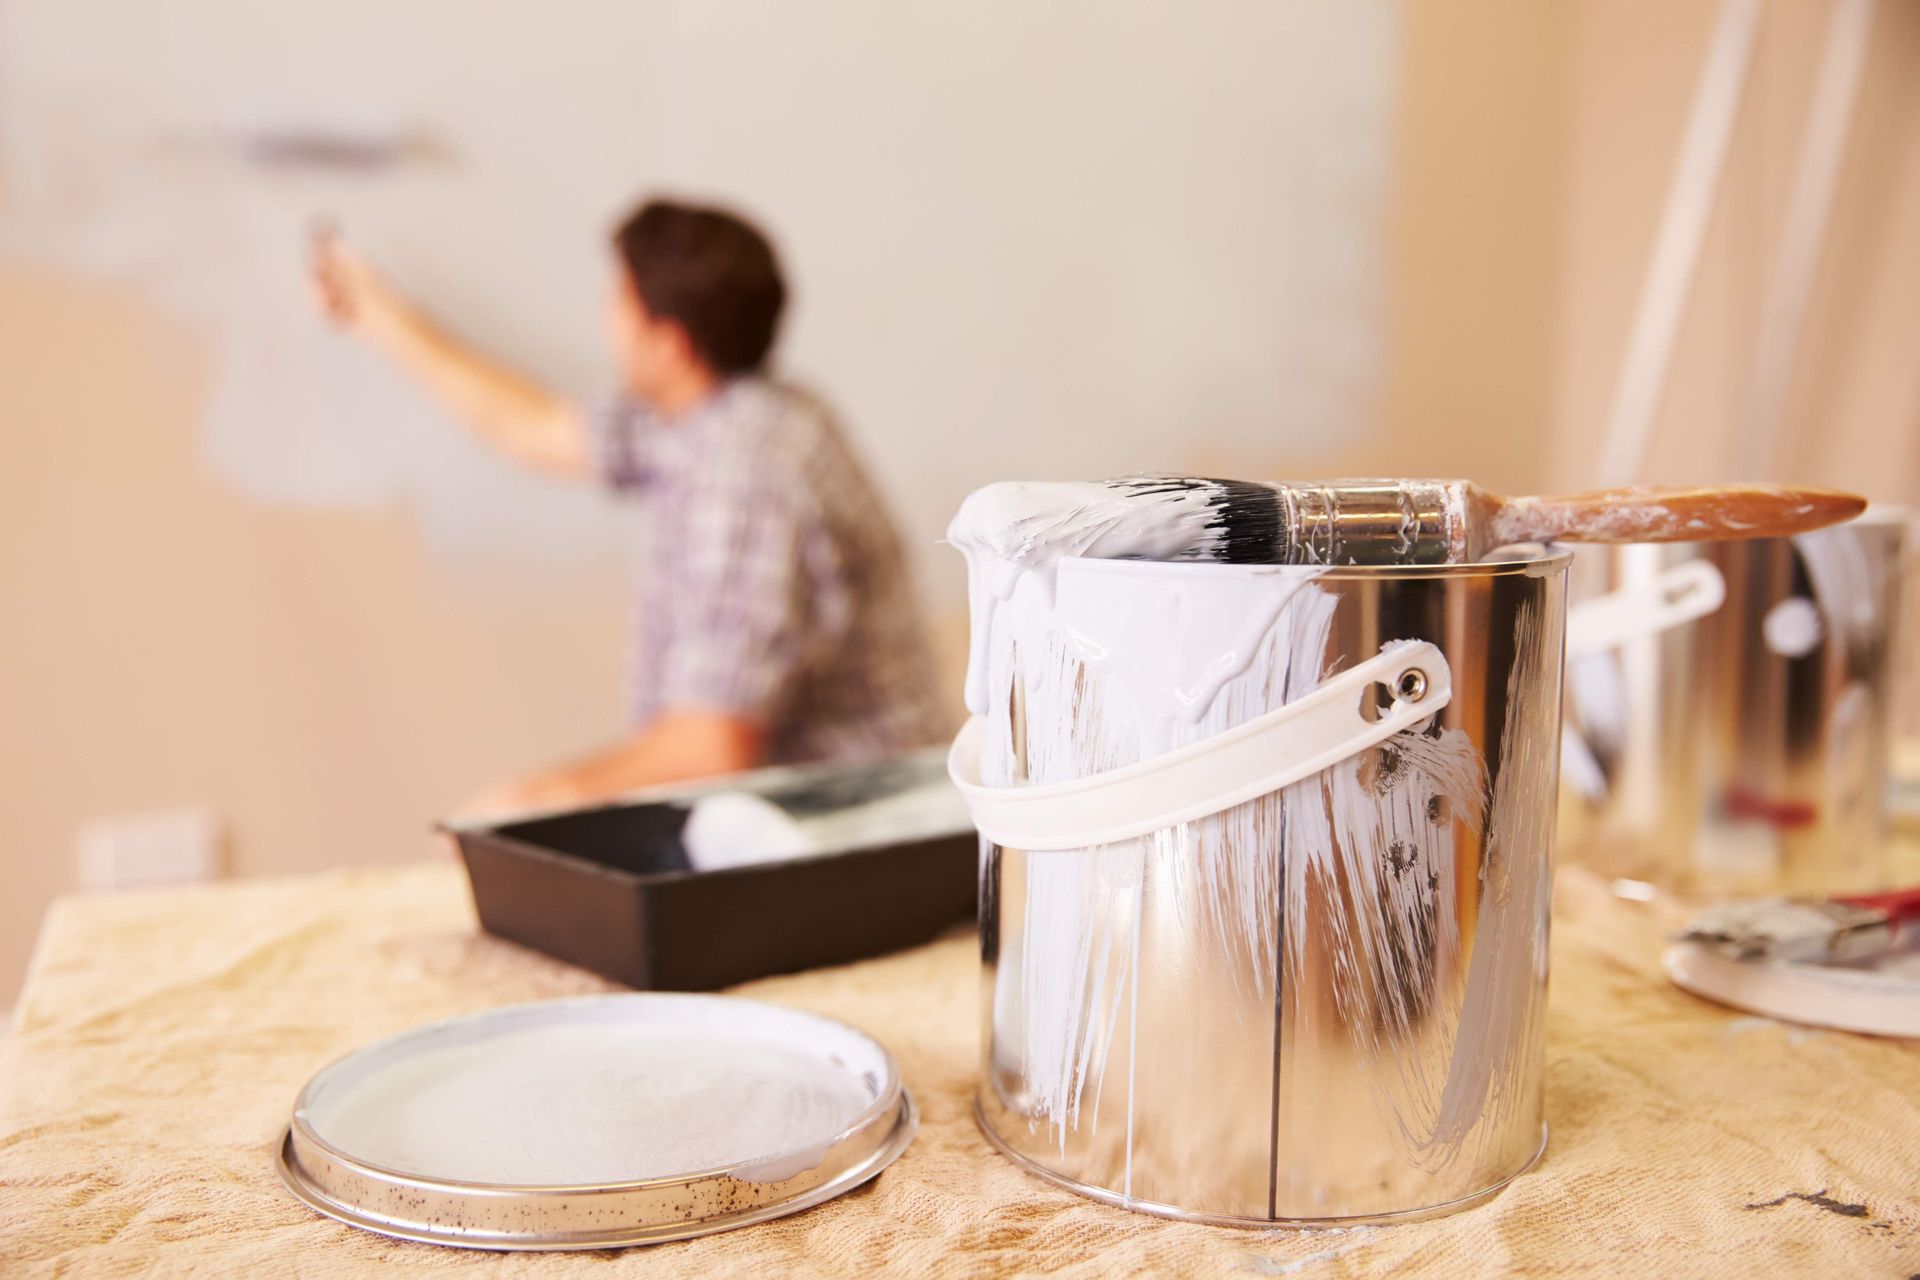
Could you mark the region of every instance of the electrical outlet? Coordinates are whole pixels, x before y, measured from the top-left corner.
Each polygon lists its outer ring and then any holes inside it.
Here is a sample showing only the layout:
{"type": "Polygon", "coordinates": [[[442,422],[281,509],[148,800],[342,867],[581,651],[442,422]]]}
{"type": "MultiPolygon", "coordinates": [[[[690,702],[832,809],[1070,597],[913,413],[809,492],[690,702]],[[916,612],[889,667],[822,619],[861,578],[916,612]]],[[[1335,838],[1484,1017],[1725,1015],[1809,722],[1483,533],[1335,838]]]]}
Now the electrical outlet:
{"type": "Polygon", "coordinates": [[[216,815],[206,809],[185,809],[94,819],[82,825],[78,842],[79,888],[88,892],[147,886],[186,884],[214,879],[222,874],[222,830],[216,815]]]}

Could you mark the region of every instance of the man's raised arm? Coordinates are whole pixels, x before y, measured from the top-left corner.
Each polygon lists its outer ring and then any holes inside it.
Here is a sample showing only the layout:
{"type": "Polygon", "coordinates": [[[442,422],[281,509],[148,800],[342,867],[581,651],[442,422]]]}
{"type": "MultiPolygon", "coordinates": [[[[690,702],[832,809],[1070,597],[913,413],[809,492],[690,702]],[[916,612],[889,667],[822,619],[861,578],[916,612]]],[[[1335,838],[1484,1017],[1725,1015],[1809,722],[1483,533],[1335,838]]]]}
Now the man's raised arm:
{"type": "Polygon", "coordinates": [[[559,475],[582,479],[592,473],[592,451],[585,417],[575,404],[536,382],[501,365],[456,339],[410,302],[367,262],[327,233],[314,240],[312,278],[323,309],[337,323],[385,352],[490,444],[524,464],[559,475]]]}

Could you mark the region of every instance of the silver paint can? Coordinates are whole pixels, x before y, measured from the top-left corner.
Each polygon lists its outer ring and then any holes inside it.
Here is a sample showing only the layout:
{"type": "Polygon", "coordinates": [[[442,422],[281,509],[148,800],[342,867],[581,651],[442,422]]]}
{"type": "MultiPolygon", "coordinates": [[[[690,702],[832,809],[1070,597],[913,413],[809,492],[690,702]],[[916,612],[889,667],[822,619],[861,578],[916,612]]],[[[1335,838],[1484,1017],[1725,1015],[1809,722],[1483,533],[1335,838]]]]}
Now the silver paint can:
{"type": "Polygon", "coordinates": [[[1533,546],[1502,562],[1461,566],[1333,568],[1067,560],[1025,613],[1003,609],[986,627],[988,708],[956,742],[952,766],[981,829],[984,1067],[977,1116],[990,1141],[1029,1172],[1111,1204],[1191,1220],[1246,1226],[1370,1221],[1437,1214],[1484,1201],[1543,1151],[1543,1036],[1567,554],[1533,546]]]}
{"type": "Polygon", "coordinates": [[[1909,516],[1877,509],[1848,524],[1794,537],[1711,544],[1583,549],[1574,568],[1575,603],[1568,622],[1567,759],[1563,767],[1562,833],[1567,858],[1617,878],[1688,896],[1865,891],[1886,885],[1889,763],[1899,670],[1898,623],[1913,551],[1909,516]],[[1659,619],[1661,585],[1698,577],[1717,583],[1714,607],[1691,617],[1659,619]],[[1645,626],[1625,621],[1636,598],[1645,626]]]}
{"type": "Polygon", "coordinates": [[[1562,856],[1627,882],[1672,887],[1686,879],[1701,826],[1700,710],[1691,691],[1715,656],[1706,641],[1725,599],[1725,577],[1698,544],[1590,546],[1578,550],[1570,577],[1566,686],[1567,706],[1561,779],[1560,843],[1562,856]]]}

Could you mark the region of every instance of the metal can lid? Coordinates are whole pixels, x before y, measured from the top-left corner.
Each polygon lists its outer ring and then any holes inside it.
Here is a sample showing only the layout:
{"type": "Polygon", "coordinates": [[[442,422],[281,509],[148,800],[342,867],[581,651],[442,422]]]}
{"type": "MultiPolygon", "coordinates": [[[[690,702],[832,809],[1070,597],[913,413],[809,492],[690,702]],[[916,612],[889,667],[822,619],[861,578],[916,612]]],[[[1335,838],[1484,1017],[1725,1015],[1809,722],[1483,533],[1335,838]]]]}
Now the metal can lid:
{"type": "Polygon", "coordinates": [[[869,1036],[825,1017],[734,997],[639,992],[526,1004],[429,1024],[372,1044],[320,1070],[300,1093],[278,1160],[283,1179],[296,1196],[320,1213],[383,1235],[462,1247],[507,1250],[605,1249],[705,1234],[793,1213],[837,1196],[877,1175],[910,1145],[917,1115],[891,1056],[869,1036]]]}

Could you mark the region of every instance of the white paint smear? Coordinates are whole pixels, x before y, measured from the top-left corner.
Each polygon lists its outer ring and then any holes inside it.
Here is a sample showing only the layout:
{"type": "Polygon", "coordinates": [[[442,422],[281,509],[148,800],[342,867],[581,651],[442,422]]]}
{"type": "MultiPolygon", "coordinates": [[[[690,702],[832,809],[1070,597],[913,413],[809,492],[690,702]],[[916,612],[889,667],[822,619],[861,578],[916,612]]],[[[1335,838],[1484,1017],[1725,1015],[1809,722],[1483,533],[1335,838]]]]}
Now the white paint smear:
{"type": "MultiPolygon", "coordinates": [[[[1057,782],[1124,766],[1217,734],[1313,687],[1320,677],[1317,650],[1304,669],[1295,669],[1297,619],[1322,620],[1334,601],[1311,585],[1319,569],[1296,566],[1175,565],[1063,559],[1054,571],[1015,573],[1011,591],[993,601],[993,621],[976,658],[985,717],[983,779],[990,785],[1057,782]]],[[[1025,1070],[1038,1112],[1064,1132],[1078,1123],[1088,1080],[1101,1078],[1134,980],[1134,931],[1148,850],[1173,841],[1176,894],[1195,897],[1226,948],[1246,956],[1242,980],[1271,993],[1270,962],[1276,943],[1277,842],[1252,827],[1251,805],[1215,819],[1078,854],[1034,857],[1027,868],[1021,1025],[1008,1040],[1025,1046],[1025,1070]]]]}
{"type": "Polygon", "coordinates": [[[946,539],[966,556],[972,629],[966,683],[966,704],[976,715],[984,712],[988,695],[988,648],[994,641],[998,612],[1020,592],[1028,613],[1013,626],[1033,643],[1049,625],[1032,612],[1051,608],[1059,562],[1079,558],[1166,560],[1202,556],[1217,540],[1209,498],[1198,490],[1146,504],[1103,482],[1000,482],[971,493],[949,526],[946,539]]]}
{"type": "Polygon", "coordinates": [[[1466,977],[1466,990],[1433,1129],[1419,1143],[1435,1168],[1459,1156],[1472,1133],[1499,1135],[1508,1127],[1499,1120],[1482,1125],[1482,1118],[1508,1115],[1534,1100],[1522,1091],[1534,1079],[1544,1046],[1539,990],[1547,975],[1555,769],[1559,738],[1552,730],[1558,713],[1552,699],[1528,698],[1546,663],[1558,661],[1563,639],[1549,631],[1537,608],[1523,604],[1515,621],[1514,659],[1505,686],[1510,692],[1499,739],[1505,750],[1497,777],[1492,778],[1485,845],[1482,857],[1475,942],[1466,977]]]}

